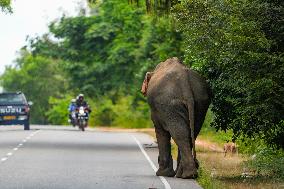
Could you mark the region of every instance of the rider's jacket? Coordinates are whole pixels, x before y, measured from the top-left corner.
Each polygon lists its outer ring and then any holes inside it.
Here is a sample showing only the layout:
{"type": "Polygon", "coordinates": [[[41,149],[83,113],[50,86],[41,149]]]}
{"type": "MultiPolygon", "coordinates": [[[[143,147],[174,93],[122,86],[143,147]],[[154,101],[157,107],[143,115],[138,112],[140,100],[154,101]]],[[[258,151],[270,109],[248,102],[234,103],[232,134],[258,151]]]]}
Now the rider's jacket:
{"type": "Polygon", "coordinates": [[[76,103],[77,108],[78,107],[83,106],[84,107],[88,107],[88,105],[86,101],[81,101],[77,100],[76,103]]]}
{"type": "Polygon", "coordinates": [[[75,103],[71,103],[68,108],[68,111],[71,112],[75,111],[77,106],[76,105],[75,103]]]}
{"type": "Polygon", "coordinates": [[[78,107],[82,106],[88,108],[88,111],[91,112],[91,110],[87,102],[83,100],[84,101],[77,100],[76,103],[77,108],[78,107]]]}

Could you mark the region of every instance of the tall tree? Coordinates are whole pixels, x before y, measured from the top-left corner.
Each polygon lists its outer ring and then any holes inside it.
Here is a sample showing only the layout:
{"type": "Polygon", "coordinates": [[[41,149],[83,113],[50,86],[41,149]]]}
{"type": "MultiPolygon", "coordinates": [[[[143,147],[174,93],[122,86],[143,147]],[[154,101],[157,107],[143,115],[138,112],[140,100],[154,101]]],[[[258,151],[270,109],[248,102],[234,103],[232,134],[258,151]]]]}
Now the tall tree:
{"type": "Polygon", "coordinates": [[[69,74],[74,88],[79,88],[90,96],[98,95],[113,91],[136,92],[137,90],[133,88],[133,83],[137,83],[137,78],[141,79],[142,74],[146,69],[159,62],[174,54],[182,53],[179,44],[180,38],[179,34],[171,27],[168,27],[172,24],[165,19],[161,22],[155,22],[152,18],[145,15],[145,9],[134,7],[123,1],[113,0],[108,1],[104,1],[96,7],[95,15],[87,17],[81,16],[74,18],[62,18],[59,22],[51,24],[50,31],[61,41],[59,45],[62,50],[61,58],[66,61],[65,68],[69,74]]]}
{"type": "Polygon", "coordinates": [[[227,130],[232,128],[235,138],[239,136],[250,137],[261,136],[268,144],[284,148],[284,87],[283,83],[284,73],[283,45],[284,31],[283,23],[284,15],[284,6],[282,1],[268,1],[248,0],[229,1],[221,0],[213,1],[191,0],[187,0],[175,7],[174,14],[178,24],[178,29],[182,31],[183,35],[186,55],[186,62],[196,69],[201,71],[209,80],[214,93],[213,104],[212,109],[215,115],[214,126],[218,129],[227,130]]]}

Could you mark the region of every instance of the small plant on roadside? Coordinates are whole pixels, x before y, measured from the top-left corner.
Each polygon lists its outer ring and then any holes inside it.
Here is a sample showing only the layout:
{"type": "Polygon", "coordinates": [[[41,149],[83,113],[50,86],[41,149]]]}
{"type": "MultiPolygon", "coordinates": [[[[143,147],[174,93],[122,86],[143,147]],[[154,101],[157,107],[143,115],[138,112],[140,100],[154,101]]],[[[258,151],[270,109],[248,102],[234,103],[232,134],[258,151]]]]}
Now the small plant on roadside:
{"type": "Polygon", "coordinates": [[[204,167],[202,161],[198,170],[198,176],[197,180],[200,185],[205,189],[216,189],[223,188],[221,183],[214,179],[214,173],[211,172],[204,167]]]}
{"type": "Polygon", "coordinates": [[[258,150],[252,157],[252,158],[245,162],[245,164],[249,170],[251,170],[254,172],[255,176],[264,176],[278,178],[284,178],[284,151],[282,150],[275,150],[271,148],[266,147],[262,147],[258,149],[258,150]]]}

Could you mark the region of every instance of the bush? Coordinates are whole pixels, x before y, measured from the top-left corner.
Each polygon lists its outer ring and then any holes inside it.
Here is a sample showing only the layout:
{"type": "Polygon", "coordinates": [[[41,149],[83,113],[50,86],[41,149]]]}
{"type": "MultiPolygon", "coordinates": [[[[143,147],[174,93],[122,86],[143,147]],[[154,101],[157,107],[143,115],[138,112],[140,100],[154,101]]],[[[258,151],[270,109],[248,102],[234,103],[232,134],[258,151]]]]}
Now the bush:
{"type": "Polygon", "coordinates": [[[109,126],[113,125],[114,117],[115,117],[114,113],[112,109],[113,107],[113,103],[111,99],[107,97],[100,97],[92,103],[92,111],[93,111],[91,116],[95,117],[94,118],[94,125],[105,126],[109,126]]]}
{"type": "Polygon", "coordinates": [[[152,123],[149,114],[149,108],[147,103],[141,100],[137,100],[132,96],[118,96],[114,101],[109,97],[103,97],[98,100],[94,105],[94,121],[96,125],[105,126],[114,126],[126,128],[140,128],[151,127],[152,123]]]}
{"type": "Polygon", "coordinates": [[[113,106],[113,110],[116,116],[115,116],[113,125],[128,128],[140,128],[151,127],[152,124],[150,119],[149,112],[148,104],[146,102],[142,101],[134,102],[134,97],[130,96],[126,96],[120,98],[117,103],[113,106]]]}
{"type": "Polygon", "coordinates": [[[199,137],[202,138],[206,138],[207,140],[208,136],[212,142],[216,142],[220,144],[222,144],[228,141],[231,141],[233,133],[231,132],[233,131],[219,131],[217,132],[215,128],[211,126],[212,121],[213,123],[214,116],[213,111],[212,113],[211,109],[210,107],[207,113],[202,127],[200,133],[199,137]]]}
{"type": "Polygon", "coordinates": [[[260,147],[250,160],[248,160],[245,164],[248,168],[254,170],[257,174],[258,175],[265,176],[269,176],[277,178],[284,178],[284,151],[282,150],[273,150],[272,148],[264,147],[260,147]]]}
{"type": "Polygon", "coordinates": [[[50,124],[59,125],[68,125],[68,117],[69,113],[68,111],[68,107],[72,98],[71,96],[66,96],[68,97],[61,98],[61,99],[53,97],[50,97],[49,102],[49,103],[51,107],[46,113],[46,115],[50,124]]]}

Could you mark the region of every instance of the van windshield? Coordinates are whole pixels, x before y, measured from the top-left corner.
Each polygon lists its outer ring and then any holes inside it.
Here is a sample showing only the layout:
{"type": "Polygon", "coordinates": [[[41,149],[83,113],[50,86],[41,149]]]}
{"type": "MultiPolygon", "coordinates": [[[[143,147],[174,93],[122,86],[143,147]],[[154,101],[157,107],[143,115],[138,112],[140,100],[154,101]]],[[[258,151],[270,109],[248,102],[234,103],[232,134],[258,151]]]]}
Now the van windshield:
{"type": "Polygon", "coordinates": [[[22,104],[24,103],[24,99],[22,95],[20,94],[0,94],[0,105],[9,105],[18,104],[22,104]]]}

